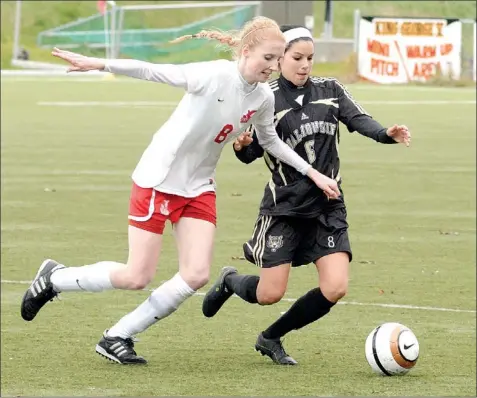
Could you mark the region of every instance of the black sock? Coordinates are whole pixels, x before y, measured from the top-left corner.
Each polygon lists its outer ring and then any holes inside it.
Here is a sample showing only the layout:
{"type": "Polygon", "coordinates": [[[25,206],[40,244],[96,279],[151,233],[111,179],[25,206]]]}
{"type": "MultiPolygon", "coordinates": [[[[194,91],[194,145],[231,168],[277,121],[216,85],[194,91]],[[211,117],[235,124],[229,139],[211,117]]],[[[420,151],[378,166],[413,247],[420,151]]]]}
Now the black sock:
{"type": "Polygon", "coordinates": [[[324,296],[319,288],[316,288],[311,290],[303,296],[298,299],[289,309],[289,310],[271,325],[263,332],[263,337],[270,339],[278,339],[280,338],[292,330],[301,328],[319,319],[328,313],[333,305],[336,304],[331,302],[324,296]]]}
{"type": "Polygon", "coordinates": [[[226,275],[225,282],[226,287],[232,291],[244,300],[250,303],[258,303],[257,296],[257,288],[259,281],[259,277],[254,275],[240,275],[236,273],[226,275]]]}

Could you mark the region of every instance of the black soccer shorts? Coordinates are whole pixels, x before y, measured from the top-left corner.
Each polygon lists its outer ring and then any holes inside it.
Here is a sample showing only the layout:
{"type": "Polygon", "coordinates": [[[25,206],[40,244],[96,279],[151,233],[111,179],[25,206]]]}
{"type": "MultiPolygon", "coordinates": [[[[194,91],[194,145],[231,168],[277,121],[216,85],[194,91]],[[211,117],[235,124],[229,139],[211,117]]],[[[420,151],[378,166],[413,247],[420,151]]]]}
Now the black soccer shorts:
{"type": "Polygon", "coordinates": [[[347,252],[351,263],[352,255],[348,234],[348,228],[346,208],[338,208],[313,218],[301,218],[282,216],[271,216],[259,215],[254,228],[252,238],[243,245],[245,258],[252,263],[262,268],[271,268],[283,264],[290,263],[295,267],[315,262],[326,255],[338,252],[347,252]]]}

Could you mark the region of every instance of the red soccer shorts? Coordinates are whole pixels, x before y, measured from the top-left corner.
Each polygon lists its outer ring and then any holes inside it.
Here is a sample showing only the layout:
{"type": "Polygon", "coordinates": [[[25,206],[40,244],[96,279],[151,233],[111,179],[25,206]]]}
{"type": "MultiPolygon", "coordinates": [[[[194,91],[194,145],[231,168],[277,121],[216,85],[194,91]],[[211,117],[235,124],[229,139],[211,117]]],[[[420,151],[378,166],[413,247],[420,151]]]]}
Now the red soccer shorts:
{"type": "Polygon", "coordinates": [[[162,234],[164,230],[166,221],[170,220],[172,224],[177,223],[181,217],[187,217],[199,219],[207,221],[216,225],[216,197],[215,192],[206,192],[196,197],[191,198],[187,198],[176,195],[160,192],[152,188],[142,188],[133,183],[129,207],[129,225],[158,234],[162,234]]]}

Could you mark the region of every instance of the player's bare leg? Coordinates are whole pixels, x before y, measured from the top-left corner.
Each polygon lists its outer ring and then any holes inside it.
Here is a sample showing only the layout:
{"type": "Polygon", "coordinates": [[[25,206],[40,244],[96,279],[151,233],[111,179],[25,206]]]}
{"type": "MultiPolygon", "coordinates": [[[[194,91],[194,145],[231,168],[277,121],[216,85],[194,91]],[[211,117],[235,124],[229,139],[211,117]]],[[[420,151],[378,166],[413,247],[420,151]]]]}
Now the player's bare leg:
{"type": "Polygon", "coordinates": [[[344,252],[336,252],[338,253],[333,253],[320,258],[315,264],[319,275],[319,285],[322,293],[329,301],[335,303],[345,296],[348,290],[349,270],[349,255],[344,252]]]}
{"type": "Polygon", "coordinates": [[[174,234],[176,241],[179,257],[179,272],[181,276],[188,285],[195,290],[200,289],[208,283],[210,274],[210,268],[212,261],[216,228],[213,223],[200,219],[187,217],[183,217],[174,225],[174,234]]]}
{"type": "Polygon", "coordinates": [[[283,297],[286,291],[291,267],[290,263],[283,264],[270,268],[260,268],[260,277],[257,288],[257,300],[260,305],[271,305],[280,301],[283,297]]]}
{"type": "Polygon", "coordinates": [[[211,223],[201,220],[189,218],[181,218],[174,226],[174,233],[179,254],[179,272],[152,292],[150,296],[138,307],[118,321],[105,335],[96,348],[97,352],[111,360],[123,364],[146,364],[146,359],[137,356],[133,349],[133,336],[144,331],[157,322],[174,313],[184,301],[193,295],[195,291],[207,283],[212,255],[215,226],[211,223]]]}
{"type": "Polygon", "coordinates": [[[129,251],[127,267],[117,268],[111,272],[111,283],[117,289],[140,290],[148,286],[155,276],[162,246],[163,237],[162,234],[156,234],[133,226],[129,226],[128,236],[129,242],[129,251]]]}

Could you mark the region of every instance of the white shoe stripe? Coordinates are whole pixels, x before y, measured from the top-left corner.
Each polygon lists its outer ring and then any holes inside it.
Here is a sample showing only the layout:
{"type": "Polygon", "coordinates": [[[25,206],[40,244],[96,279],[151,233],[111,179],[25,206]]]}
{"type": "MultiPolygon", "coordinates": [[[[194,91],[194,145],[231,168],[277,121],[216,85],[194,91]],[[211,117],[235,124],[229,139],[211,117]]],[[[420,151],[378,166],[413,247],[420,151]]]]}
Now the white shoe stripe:
{"type": "Polygon", "coordinates": [[[119,357],[120,357],[126,354],[127,352],[127,350],[125,349],[122,351],[115,354],[119,357]]]}
{"type": "Polygon", "coordinates": [[[115,350],[117,347],[121,346],[121,342],[117,342],[110,347],[111,350],[115,350]]]}
{"type": "Polygon", "coordinates": [[[39,279],[39,283],[41,286],[42,290],[46,289],[46,286],[45,279],[46,278],[42,277],[39,279]]]}

